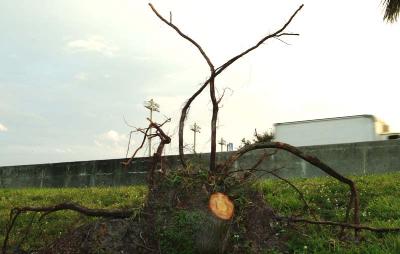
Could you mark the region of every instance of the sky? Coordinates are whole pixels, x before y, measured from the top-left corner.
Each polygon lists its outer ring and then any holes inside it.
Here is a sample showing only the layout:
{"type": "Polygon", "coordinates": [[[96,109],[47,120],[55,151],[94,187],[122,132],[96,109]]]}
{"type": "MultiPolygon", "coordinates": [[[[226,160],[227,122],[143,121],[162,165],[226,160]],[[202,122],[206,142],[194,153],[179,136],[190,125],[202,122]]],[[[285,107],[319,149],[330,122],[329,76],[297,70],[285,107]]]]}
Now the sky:
{"type": "MultiPolygon", "coordinates": [[[[159,20],[150,9],[147,1],[135,0],[40,0],[1,0],[0,9],[0,166],[100,159],[121,158],[126,156],[129,134],[132,129],[126,123],[138,127],[146,127],[149,113],[142,103],[153,98],[160,106],[160,112],[154,113],[154,120],[160,122],[169,116],[173,120],[164,128],[174,141],[166,149],[167,154],[177,154],[177,122],[183,104],[209,76],[208,66],[196,48],[159,20]]],[[[398,111],[399,91],[399,67],[400,23],[390,24],[384,22],[381,1],[344,0],[332,1],[263,0],[231,1],[158,0],[151,2],[161,14],[168,18],[171,10],[173,23],[199,43],[216,66],[252,46],[264,36],[279,29],[300,5],[304,7],[285,31],[301,35],[268,40],[256,50],[238,61],[217,78],[216,84],[219,94],[226,88],[219,115],[217,135],[238,147],[242,138],[251,138],[255,128],[260,132],[273,129],[273,123],[363,114],[372,114],[388,123],[393,132],[400,131],[400,119],[398,111]]],[[[210,151],[210,135],[211,104],[206,90],[192,105],[187,122],[188,127],[195,122],[202,127],[197,137],[197,152],[210,151]]],[[[193,142],[193,133],[186,129],[184,142],[190,146],[193,142]]],[[[142,137],[134,133],[130,151],[139,145],[142,137]]],[[[139,155],[144,156],[149,152],[144,148],[139,155]]]]}

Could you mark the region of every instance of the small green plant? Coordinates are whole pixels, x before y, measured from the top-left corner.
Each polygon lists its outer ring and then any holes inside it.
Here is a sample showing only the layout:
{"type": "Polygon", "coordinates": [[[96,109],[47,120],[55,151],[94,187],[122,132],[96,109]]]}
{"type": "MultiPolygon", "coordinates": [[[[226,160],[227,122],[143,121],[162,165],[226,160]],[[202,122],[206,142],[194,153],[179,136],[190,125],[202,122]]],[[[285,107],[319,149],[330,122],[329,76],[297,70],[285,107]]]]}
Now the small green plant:
{"type": "MultiPolygon", "coordinates": [[[[159,237],[160,241],[160,247],[163,251],[163,253],[180,254],[188,254],[193,253],[195,244],[195,239],[196,233],[200,231],[202,227],[201,221],[204,221],[205,215],[198,211],[187,211],[183,210],[181,211],[177,211],[170,217],[171,219],[166,223],[162,221],[158,221],[162,226],[158,228],[157,233],[159,237]]],[[[162,220],[166,218],[165,216],[160,216],[158,220],[162,220]]]]}
{"type": "MultiPolygon", "coordinates": [[[[289,250],[294,253],[394,253],[399,253],[400,236],[398,233],[379,235],[369,232],[362,232],[363,241],[356,245],[350,241],[343,241],[336,239],[340,229],[329,227],[318,227],[314,225],[296,225],[296,227],[287,232],[289,250]],[[307,252],[305,252],[304,246],[307,246],[307,252]]],[[[400,173],[390,173],[389,174],[362,176],[355,176],[351,178],[357,183],[360,192],[361,202],[361,220],[363,224],[379,227],[400,227],[400,199],[397,197],[400,192],[400,188],[398,183],[400,179],[400,173]]],[[[307,201],[314,209],[318,217],[322,219],[329,220],[340,221],[344,219],[345,209],[346,204],[340,201],[349,194],[345,186],[339,184],[335,181],[325,177],[320,178],[302,179],[296,179],[292,181],[304,194],[307,201]]],[[[265,197],[270,205],[277,210],[287,215],[292,214],[301,214],[304,212],[299,200],[297,203],[294,198],[297,194],[294,190],[276,180],[265,180],[258,183],[257,187],[265,193],[265,197]]]]}

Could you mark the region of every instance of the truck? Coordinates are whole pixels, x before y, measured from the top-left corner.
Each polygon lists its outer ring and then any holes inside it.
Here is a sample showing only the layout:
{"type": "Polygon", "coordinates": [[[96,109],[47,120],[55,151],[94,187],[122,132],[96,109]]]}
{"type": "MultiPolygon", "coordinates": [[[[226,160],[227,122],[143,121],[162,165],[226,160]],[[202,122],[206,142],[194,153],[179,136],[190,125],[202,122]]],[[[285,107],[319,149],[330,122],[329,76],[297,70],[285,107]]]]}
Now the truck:
{"type": "Polygon", "coordinates": [[[400,133],[389,133],[389,127],[386,123],[372,115],[365,114],[363,115],[358,115],[308,120],[300,121],[277,123],[274,124],[274,141],[287,143],[296,146],[304,146],[321,145],[345,143],[364,142],[391,139],[396,139],[400,138],[400,133]]]}

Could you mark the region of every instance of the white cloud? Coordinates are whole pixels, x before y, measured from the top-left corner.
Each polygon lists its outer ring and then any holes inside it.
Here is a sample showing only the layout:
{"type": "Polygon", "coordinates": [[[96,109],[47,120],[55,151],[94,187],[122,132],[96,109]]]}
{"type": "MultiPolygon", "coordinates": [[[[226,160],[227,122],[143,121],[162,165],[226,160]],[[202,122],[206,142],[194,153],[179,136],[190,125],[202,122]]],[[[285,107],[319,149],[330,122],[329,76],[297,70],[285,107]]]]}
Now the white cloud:
{"type": "Polygon", "coordinates": [[[117,143],[121,141],[126,139],[125,135],[121,134],[120,135],[117,131],[111,130],[106,133],[104,134],[103,135],[104,138],[117,143]]]}
{"type": "Polygon", "coordinates": [[[128,142],[128,138],[126,135],[118,133],[118,132],[114,130],[110,130],[97,136],[96,137],[94,141],[94,144],[98,147],[104,150],[107,154],[119,156],[125,155],[127,147],[128,142]]]}
{"type": "Polygon", "coordinates": [[[0,122],[0,132],[4,132],[8,131],[8,128],[2,124],[0,122]]]}
{"type": "Polygon", "coordinates": [[[54,150],[58,153],[63,154],[68,153],[72,153],[72,149],[68,148],[65,149],[57,148],[54,150]]]}
{"type": "Polygon", "coordinates": [[[90,36],[86,39],[81,39],[70,41],[67,43],[67,47],[75,52],[96,52],[109,57],[113,57],[118,50],[119,52],[119,48],[111,43],[111,42],[106,41],[103,37],[99,36],[90,36]]]}

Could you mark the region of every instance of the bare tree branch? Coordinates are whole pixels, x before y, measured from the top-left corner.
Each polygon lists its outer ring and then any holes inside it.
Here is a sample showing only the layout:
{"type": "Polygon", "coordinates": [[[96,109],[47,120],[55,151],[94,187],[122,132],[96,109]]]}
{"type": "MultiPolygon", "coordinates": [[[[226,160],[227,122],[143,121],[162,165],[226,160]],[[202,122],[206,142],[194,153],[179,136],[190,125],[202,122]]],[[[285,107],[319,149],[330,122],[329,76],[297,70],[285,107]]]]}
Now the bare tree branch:
{"type": "Polygon", "coordinates": [[[140,149],[142,149],[143,146],[146,141],[148,135],[147,134],[151,127],[147,127],[145,132],[140,146],[137,148],[129,160],[125,162],[121,162],[122,165],[127,166],[130,164],[135,157],[137,153],[140,149]]]}
{"type": "Polygon", "coordinates": [[[298,36],[301,34],[295,33],[281,33],[276,36],[274,37],[288,36],[298,36]]]}
{"type": "Polygon", "coordinates": [[[261,164],[264,161],[271,156],[277,153],[275,151],[271,153],[264,152],[258,159],[254,165],[247,169],[241,169],[227,172],[229,173],[227,174],[225,175],[228,176],[229,176],[235,173],[247,171],[256,171],[257,169],[261,164]]]}
{"type": "Polygon", "coordinates": [[[134,133],[134,131],[130,131],[129,135],[129,139],[127,147],[126,156],[125,158],[127,158],[129,153],[130,145],[131,141],[132,133],[134,133]]]}
{"type": "MultiPolygon", "coordinates": [[[[258,169],[258,168],[264,160],[268,158],[277,153],[277,150],[275,150],[271,153],[268,153],[265,151],[262,156],[260,156],[256,163],[249,169],[245,169],[230,171],[228,172],[227,177],[228,177],[234,173],[247,171],[250,172],[260,171],[271,175],[283,181],[293,188],[298,194],[304,205],[311,214],[316,221],[317,219],[316,215],[306,200],[303,193],[290,181],[274,172],[278,170],[283,168],[277,168],[270,170],[262,169],[258,169]]],[[[257,135],[257,131],[255,129],[255,135],[257,135]]]]}
{"type": "Polygon", "coordinates": [[[289,46],[292,44],[290,44],[278,37],[276,37],[274,38],[285,44],[289,46]]]}
{"type": "MultiPolygon", "coordinates": [[[[150,2],[149,5],[152,10],[157,16],[160,19],[166,24],[175,30],[179,35],[187,40],[193,44],[200,52],[202,56],[203,56],[210,68],[211,71],[214,67],[211,61],[205,52],[199,44],[191,38],[185,34],[176,26],[171,22],[169,22],[161,15],[158,12],[155,8],[150,2]]],[[[170,21],[172,20],[172,15],[170,12],[170,21]]]]}
{"type": "MultiPolygon", "coordinates": [[[[132,135],[132,132],[140,132],[144,134],[142,141],[140,145],[135,151],[129,160],[125,162],[121,162],[122,165],[127,166],[130,164],[135,157],[138,151],[142,149],[145,143],[147,138],[150,138],[159,137],[159,134],[156,133],[156,134],[149,135],[148,133],[151,128],[160,129],[165,124],[171,121],[171,119],[169,118],[165,120],[162,124],[158,124],[154,122],[152,122],[148,117],[147,119],[150,123],[148,127],[144,129],[143,128],[139,128],[133,127],[137,129],[131,132],[132,135]]],[[[131,137],[130,135],[127,152],[129,151],[129,146],[131,137]]]]}
{"type": "Polygon", "coordinates": [[[283,217],[277,216],[275,217],[277,220],[291,222],[303,223],[321,225],[327,225],[336,226],[355,229],[356,231],[365,230],[371,231],[377,233],[383,233],[400,232],[400,228],[379,228],[361,225],[359,224],[355,224],[345,223],[330,221],[314,221],[302,218],[290,217],[283,217]]]}
{"type": "MultiPolygon", "coordinates": [[[[158,137],[161,139],[160,144],[159,144],[156,152],[153,157],[153,165],[148,175],[148,181],[150,185],[150,188],[153,188],[154,184],[154,173],[156,170],[157,166],[161,163],[162,159],[162,153],[165,145],[170,143],[171,142],[171,138],[167,135],[165,133],[161,128],[164,124],[170,121],[170,119],[168,119],[163,123],[159,125],[153,122],[148,118],[150,122],[150,126],[152,126],[156,129],[158,137]]],[[[162,167],[161,166],[161,170],[163,174],[165,173],[162,167]]]]}
{"type": "Polygon", "coordinates": [[[254,50],[264,43],[267,40],[274,37],[278,37],[284,35],[297,35],[299,34],[283,33],[282,33],[287,27],[300,10],[302,9],[304,5],[302,5],[298,7],[298,8],[292,15],[286,23],[279,29],[273,33],[268,35],[264,37],[255,45],[246,50],[232,58],[228,61],[216,69],[216,71],[217,75],[237,60],[250,52],[254,50]]]}
{"type": "Polygon", "coordinates": [[[28,207],[30,206],[23,207],[19,207],[13,208],[10,212],[10,217],[9,222],[6,228],[6,232],[2,248],[2,254],[7,254],[7,247],[9,236],[14,225],[16,220],[20,214],[27,212],[43,212],[47,215],[53,212],[64,210],[69,210],[78,212],[87,216],[97,217],[112,218],[126,218],[132,216],[137,209],[123,209],[119,210],[115,209],[92,209],[85,207],[79,205],[75,203],[63,203],[52,206],[42,207],[28,207]]]}
{"type": "Polygon", "coordinates": [[[210,95],[212,103],[212,109],[211,130],[211,142],[210,161],[210,165],[209,167],[212,172],[216,170],[216,142],[217,144],[216,135],[216,129],[218,114],[219,109],[218,104],[215,93],[215,72],[214,67],[211,71],[210,84],[210,95]]]}
{"type": "Polygon", "coordinates": [[[200,52],[206,61],[210,69],[211,74],[209,79],[190,97],[182,109],[179,124],[179,154],[182,165],[186,168],[186,163],[184,158],[183,143],[183,135],[184,123],[191,104],[194,100],[204,89],[210,83],[210,94],[213,105],[213,113],[211,123],[211,143],[210,166],[210,170],[215,170],[216,148],[216,132],[215,128],[217,120],[218,110],[218,102],[215,97],[215,91],[211,91],[215,89],[214,80],[224,70],[238,59],[242,57],[257,48],[267,40],[274,37],[286,35],[297,35],[299,34],[282,33],[301,9],[303,5],[300,6],[283,26],[275,32],[262,38],[257,44],[234,57],[218,68],[215,69],[210,59],[199,44],[181,31],[178,27],[169,22],[159,14],[152,4],[149,4],[154,13],[166,24],[172,28],[181,36],[192,43],[200,52]]]}
{"type": "Polygon", "coordinates": [[[222,93],[217,101],[218,103],[219,104],[223,98],[225,94],[226,90],[230,90],[232,94],[232,89],[228,88],[230,87],[225,87],[222,92],[222,93]]]}
{"type": "Polygon", "coordinates": [[[268,171],[266,172],[281,180],[288,184],[290,186],[297,192],[305,207],[306,208],[307,208],[315,220],[317,220],[316,214],[315,214],[313,209],[311,209],[310,205],[309,205],[304,196],[304,195],[292,182],[285,178],[279,175],[272,171],[268,171]]]}
{"type": "MultiPolygon", "coordinates": [[[[229,169],[232,167],[233,163],[243,155],[248,152],[255,150],[268,148],[272,148],[285,150],[306,161],[317,167],[327,174],[341,182],[348,184],[350,189],[352,198],[350,198],[349,207],[354,207],[354,224],[358,225],[360,224],[359,209],[359,196],[356,187],[355,183],[350,179],[342,175],[327,165],[322,162],[317,158],[312,156],[306,155],[302,152],[296,148],[287,144],[279,142],[264,142],[260,143],[256,143],[249,145],[245,146],[232,155],[221,167],[222,172],[228,173],[229,169]]],[[[355,229],[356,239],[358,236],[359,230],[355,229]]]]}

